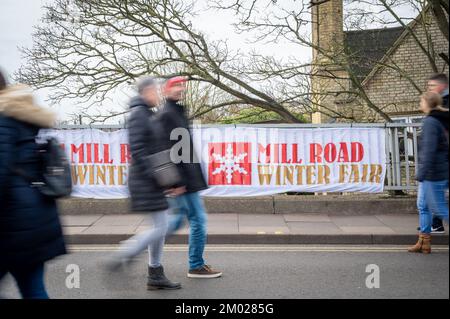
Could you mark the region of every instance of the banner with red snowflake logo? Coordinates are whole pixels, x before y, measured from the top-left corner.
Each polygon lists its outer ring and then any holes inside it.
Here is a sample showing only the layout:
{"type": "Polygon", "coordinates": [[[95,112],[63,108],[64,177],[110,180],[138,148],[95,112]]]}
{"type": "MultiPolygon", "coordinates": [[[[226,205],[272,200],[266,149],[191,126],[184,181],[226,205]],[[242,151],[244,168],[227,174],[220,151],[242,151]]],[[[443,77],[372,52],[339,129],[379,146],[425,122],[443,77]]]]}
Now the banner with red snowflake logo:
{"type": "Polygon", "coordinates": [[[221,126],[194,130],[194,144],[197,152],[200,156],[204,174],[210,187],[202,193],[206,196],[250,196],[269,195],[288,192],[367,192],[374,193],[383,191],[386,171],[385,130],[376,128],[303,129],[291,128],[219,127],[221,126]]]}
{"type": "MultiPolygon", "coordinates": [[[[324,129],[304,128],[278,128],[216,126],[214,127],[194,128],[191,134],[181,132],[179,141],[174,147],[176,153],[189,154],[181,160],[199,162],[209,186],[207,190],[201,191],[203,196],[258,196],[289,192],[383,192],[386,169],[385,130],[378,128],[330,128],[324,129]],[[193,140],[194,150],[189,149],[191,137],[193,140]]],[[[72,175],[74,186],[73,196],[96,198],[121,198],[128,197],[128,166],[131,162],[131,155],[126,130],[108,132],[92,129],[81,130],[50,130],[43,133],[57,137],[61,142],[72,165],[72,175]]]]}

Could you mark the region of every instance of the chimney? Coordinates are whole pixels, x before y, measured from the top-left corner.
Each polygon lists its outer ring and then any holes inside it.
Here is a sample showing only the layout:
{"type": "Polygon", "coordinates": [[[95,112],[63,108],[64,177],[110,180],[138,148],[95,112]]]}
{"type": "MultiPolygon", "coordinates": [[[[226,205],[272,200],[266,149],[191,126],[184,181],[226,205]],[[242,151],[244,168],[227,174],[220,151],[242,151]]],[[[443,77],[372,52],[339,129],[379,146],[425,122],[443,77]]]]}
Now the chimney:
{"type": "MultiPolygon", "coordinates": [[[[330,53],[335,52],[337,53],[343,45],[344,40],[343,19],[343,0],[329,0],[329,1],[313,6],[312,11],[312,38],[313,44],[330,53]]],[[[317,50],[313,48],[313,59],[323,60],[317,50]]],[[[323,0],[313,0],[312,3],[319,3],[323,0]]]]}
{"type": "Polygon", "coordinates": [[[312,123],[324,123],[336,121],[323,113],[332,114],[332,110],[338,111],[338,103],[337,92],[348,90],[347,72],[337,60],[341,55],[344,44],[343,15],[343,0],[330,0],[325,2],[322,0],[314,0],[310,3],[317,4],[312,7],[312,38],[313,43],[316,48],[313,48],[313,63],[311,83],[312,85],[312,107],[317,111],[312,114],[312,123]],[[331,56],[334,60],[329,60],[331,56]]]}

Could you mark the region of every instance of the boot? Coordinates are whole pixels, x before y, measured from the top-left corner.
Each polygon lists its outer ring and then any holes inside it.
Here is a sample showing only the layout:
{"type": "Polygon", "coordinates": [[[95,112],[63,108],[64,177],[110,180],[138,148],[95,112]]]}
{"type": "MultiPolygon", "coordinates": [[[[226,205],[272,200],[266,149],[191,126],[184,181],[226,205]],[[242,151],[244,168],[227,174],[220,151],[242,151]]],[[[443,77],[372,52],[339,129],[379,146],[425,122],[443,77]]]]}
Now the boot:
{"type": "Polygon", "coordinates": [[[413,246],[408,249],[409,252],[419,253],[423,253],[427,254],[431,253],[431,236],[428,234],[419,234],[419,238],[417,243],[413,246]]]}
{"type": "Polygon", "coordinates": [[[180,283],[172,282],[165,276],[163,267],[161,266],[154,268],[153,268],[149,266],[148,269],[148,278],[147,289],[150,290],[165,289],[169,290],[178,289],[182,288],[180,283]]]}

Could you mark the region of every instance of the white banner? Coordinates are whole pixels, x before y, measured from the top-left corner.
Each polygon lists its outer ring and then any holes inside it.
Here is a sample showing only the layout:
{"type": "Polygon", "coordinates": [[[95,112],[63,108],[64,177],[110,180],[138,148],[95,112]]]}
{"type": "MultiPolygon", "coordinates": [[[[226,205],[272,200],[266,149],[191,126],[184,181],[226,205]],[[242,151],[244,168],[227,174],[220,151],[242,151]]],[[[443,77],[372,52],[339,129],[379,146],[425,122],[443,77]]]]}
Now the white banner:
{"type": "MultiPolygon", "coordinates": [[[[383,191],[386,170],[385,137],[384,129],[374,128],[305,129],[289,128],[220,127],[193,128],[193,135],[195,150],[204,173],[210,187],[201,194],[205,196],[257,196],[288,192],[367,192],[374,193],[383,191]]],[[[81,129],[79,130],[47,130],[40,135],[56,136],[63,145],[71,163],[74,187],[73,196],[89,198],[124,198],[129,196],[127,186],[128,168],[131,158],[126,129],[113,132],[105,132],[94,129],[81,129]]],[[[178,143],[175,148],[182,145],[178,143]]]]}

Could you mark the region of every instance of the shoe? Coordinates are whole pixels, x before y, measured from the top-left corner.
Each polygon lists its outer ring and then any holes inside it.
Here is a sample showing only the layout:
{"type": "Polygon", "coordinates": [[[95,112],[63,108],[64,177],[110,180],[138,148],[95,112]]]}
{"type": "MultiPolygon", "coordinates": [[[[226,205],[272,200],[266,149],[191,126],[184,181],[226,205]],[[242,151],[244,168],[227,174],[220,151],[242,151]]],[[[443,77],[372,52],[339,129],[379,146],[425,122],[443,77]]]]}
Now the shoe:
{"type": "Polygon", "coordinates": [[[444,226],[440,226],[436,227],[432,226],[432,230],[431,233],[434,234],[441,234],[445,233],[445,231],[444,226]]]}
{"type": "MultiPolygon", "coordinates": [[[[441,234],[445,233],[445,231],[444,226],[436,226],[438,227],[432,226],[432,230],[431,233],[434,234],[441,234]]],[[[417,230],[420,231],[420,227],[417,227],[417,230]]]]}
{"type": "Polygon", "coordinates": [[[419,237],[418,242],[413,246],[408,249],[408,252],[417,253],[422,253],[427,254],[431,253],[431,236],[428,234],[420,234],[419,237]]]}
{"type": "Polygon", "coordinates": [[[179,289],[181,288],[181,284],[176,282],[171,282],[165,275],[163,266],[156,267],[154,268],[149,266],[148,269],[148,276],[147,289],[150,290],[172,290],[179,289]]]}
{"type": "Polygon", "coordinates": [[[212,269],[209,265],[205,265],[197,269],[190,270],[187,275],[190,278],[207,278],[205,279],[216,278],[222,276],[222,272],[216,271],[212,269]]]}

